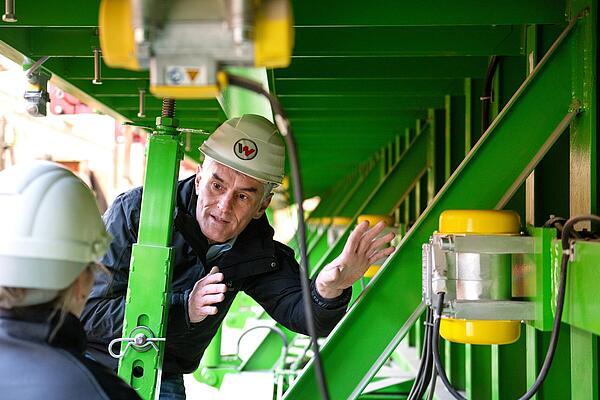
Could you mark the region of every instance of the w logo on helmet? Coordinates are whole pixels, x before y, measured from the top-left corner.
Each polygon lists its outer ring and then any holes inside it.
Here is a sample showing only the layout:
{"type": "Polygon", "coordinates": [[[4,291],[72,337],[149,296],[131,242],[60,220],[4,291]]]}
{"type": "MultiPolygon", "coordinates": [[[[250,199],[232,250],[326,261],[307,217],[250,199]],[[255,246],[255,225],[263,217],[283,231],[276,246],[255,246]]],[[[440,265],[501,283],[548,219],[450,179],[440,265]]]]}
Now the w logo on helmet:
{"type": "Polygon", "coordinates": [[[258,152],[258,148],[256,144],[252,140],[246,139],[239,139],[234,145],[234,152],[239,159],[246,160],[251,160],[255,158],[258,152]]]}

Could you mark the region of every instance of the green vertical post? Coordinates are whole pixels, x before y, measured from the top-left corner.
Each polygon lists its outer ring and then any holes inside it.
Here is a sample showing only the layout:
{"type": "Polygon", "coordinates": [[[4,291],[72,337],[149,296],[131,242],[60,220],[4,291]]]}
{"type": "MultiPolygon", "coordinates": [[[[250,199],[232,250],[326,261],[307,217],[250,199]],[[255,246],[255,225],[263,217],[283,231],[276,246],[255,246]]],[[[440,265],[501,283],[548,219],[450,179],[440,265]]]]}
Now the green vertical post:
{"type": "MultiPolygon", "coordinates": [[[[573,14],[587,6],[589,10],[588,15],[584,16],[576,28],[576,46],[574,47],[572,83],[574,96],[581,100],[584,111],[571,127],[570,174],[570,215],[597,213],[597,114],[597,87],[596,74],[597,68],[598,2],[590,0],[572,0],[570,9],[573,14]]],[[[576,400],[595,400],[599,399],[598,382],[598,338],[592,333],[571,325],[570,329],[571,361],[571,399],[576,400]]],[[[569,280],[568,285],[573,286],[573,280],[569,280]]]]}
{"type": "Polygon", "coordinates": [[[450,177],[451,173],[451,115],[452,111],[451,106],[451,96],[446,94],[445,99],[445,126],[444,135],[445,139],[444,146],[444,156],[445,154],[444,163],[444,182],[450,177]]]}
{"type": "MultiPolygon", "coordinates": [[[[415,219],[417,219],[421,213],[421,181],[420,179],[415,183],[414,194],[415,203],[414,205],[415,219]]],[[[420,136],[421,132],[421,121],[419,118],[417,121],[416,119],[415,132],[415,137],[416,137],[420,136]]]]}
{"type": "MultiPolygon", "coordinates": [[[[173,249],[170,245],[176,184],[183,151],[179,133],[176,129],[179,121],[170,117],[158,117],[156,130],[150,135],[147,153],[146,173],[142,198],[138,242],[133,245],[124,319],[123,338],[132,338],[141,333],[148,338],[165,338],[169,306],[169,295],[174,254],[173,249]]],[[[159,387],[160,377],[165,348],[165,341],[156,342],[158,350],[139,351],[123,342],[121,351],[125,353],[119,364],[119,376],[134,388],[144,400],[154,399],[159,387]]]]}
{"type": "Polygon", "coordinates": [[[471,78],[465,78],[464,83],[465,110],[465,155],[468,154],[471,149],[472,133],[472,82],[471,78]]]}
{"type": "MultiPolygon", "coordinates": [[[[407,225],[407,227],[410,222],[411,217],[410,204],[410,196],[406,196],[406,197],[404,201],[404,220],[407,225]]],[[[404,148],[406,152],[409,147],[410,147],[411,139],[410,128],[406,128],[405,133],[405,143],[404,148]]]]}
{"type": "Polygon", "coordinates": [[[428,143],[427,156],[428,158],[427,162],[428,166],[427,177],[427,204],[429,204],[434,198],[436,190],[436,162],[435,158],[436,138],[436,127],[435,110],[431,107],[428,111],[428,143]]]}

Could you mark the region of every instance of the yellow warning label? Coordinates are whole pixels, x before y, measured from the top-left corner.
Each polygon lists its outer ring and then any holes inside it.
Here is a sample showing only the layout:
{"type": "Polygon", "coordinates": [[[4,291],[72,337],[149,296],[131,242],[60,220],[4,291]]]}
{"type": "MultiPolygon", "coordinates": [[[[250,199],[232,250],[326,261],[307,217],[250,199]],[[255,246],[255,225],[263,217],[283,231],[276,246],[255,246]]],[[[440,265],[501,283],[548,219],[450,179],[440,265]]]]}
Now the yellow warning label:
{"type": "Polygon", "coordinates": [[[186,73],[191,81],[194,82],[197,75],[198,75],[199,71],[197,68],[186,68],[186,73]]]}

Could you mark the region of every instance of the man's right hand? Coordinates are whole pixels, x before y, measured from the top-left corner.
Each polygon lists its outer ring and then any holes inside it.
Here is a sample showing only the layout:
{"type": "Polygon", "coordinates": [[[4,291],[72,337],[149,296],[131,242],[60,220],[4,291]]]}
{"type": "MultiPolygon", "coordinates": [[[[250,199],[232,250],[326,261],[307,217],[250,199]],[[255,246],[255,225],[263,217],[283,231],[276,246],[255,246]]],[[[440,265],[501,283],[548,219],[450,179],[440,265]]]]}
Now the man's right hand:
{"type": "Polygon", "coordinates": [[[221,283],[224,277],[217,267],[213,267],[208,275],[197,281],[189,296],[188,303],[188,310],[190,322],[197,323],[203,320],[208,316],[217,314],[218,310],[214,305],[224,300],[227,289],[226,285],[221,283]]]}

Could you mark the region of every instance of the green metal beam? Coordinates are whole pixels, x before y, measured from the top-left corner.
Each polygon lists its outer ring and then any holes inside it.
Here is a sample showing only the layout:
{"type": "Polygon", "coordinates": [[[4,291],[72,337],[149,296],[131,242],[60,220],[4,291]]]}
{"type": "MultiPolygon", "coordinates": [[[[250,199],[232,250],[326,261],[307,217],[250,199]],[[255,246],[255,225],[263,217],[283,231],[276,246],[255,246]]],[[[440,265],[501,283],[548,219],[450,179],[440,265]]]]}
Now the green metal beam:
{"type": "MultiPolygon", "coordinates": [[[[490,209],[498,206],[499,200],[507,193],[536,156],[568,112],[571,101],[570,74],[570,48],[572,36],[558,43],[523,84],[488,130],[405,237],[396,251],[365,290],[362,297],[346,315],[322,349],[322,357],[332,399],[347,399],[356,398],[407,332],[413,321],[406,322],[420,303],[421,257],[421,246],[437,228],[439,215],[446,209],[490,209]],[[526,124],[533,112],[546,116],[534,125],[526,124]],[[526,128],[528,133],[520,135],[519,147],[514,145],[514,132],[524,132],[526,128]],[[352,366],[340,370],[339,365],[352,366]],[[482,182],[489,182],[483,191],[482,182]],[[395,310],[390,313],[381,310],[395,310]],[[402,290],[397,289],[401,282],[402,290]]],[[[313,399],[319,397],[314,375],[313,365],[310,363],[286,395],[286,399],[313,399]]]]}
{"type": "Polygon", "coordinates": [[[528,23],[547,24],[563,23],[565,6],[564,1],[554,0],[537,0],[524,2],[517,0],[511,0],[503,1],[499,0],[491,1],[464,0],[460,2],[441,2],[434,0],[427,0],[416,2],[391,2],[383,0],[372,1],[367,4],[359,0],[346,1],[343,7],[336,7],[335,1],[304,0],[306,1],[293,1],[295,22],[296,26],[402,26],[461,25],[516,25],[528,23]]]}
{"type": "Polygon", "coordinates": [[[357,111],[377,110],[383,114],[392,110],[421,110],[425,108],[443,108],[443,96],[421,96],[417,97],[411,96],[385,95],[352,95],[348,94],[336,95],[308,95],[310,96],[280,94],[279,97],[283,105],[287,112],[291,112],[298,108],[298,110],[307,109],[309,112],[323,110],[342,110],[347,109],[357,111]]]}
{"type": "MultiPolygon", "coordinates": [[[[373,58],[355,57],[295,58],[288,68],[275,71],[275,78],[304,77],[302,78],[364,78],[368,77],[375,78],[463,78],[467,77],[484,78],[487,67],[487,57],[437,57],[381,57],[373,58]]],[[[85,72],[80,72],[86,77],[85,72]]]]}
{"type": "Polygon", "coordinates": [[[439,96],[448,94],[457,95],[463,94],[463,79],[441,78],[423,78],[419,79],[397,78],[373,78],[369,77],[359,78],[276,78],[275,83],[278,93],[284,95],[288,94],[297,95],[342,95],[346,94],[365,95],[376,95],[383,94],[403,96],[439,96]]]}
{"type": "Polygon", "coordinates": [[[340,27],[335,26],[319,27],[296,27],[295,35],[294,57],[347,56],[460,56],[521,55],[521,28],[517,26],[504,26],[380,26],[340,27]]]}

